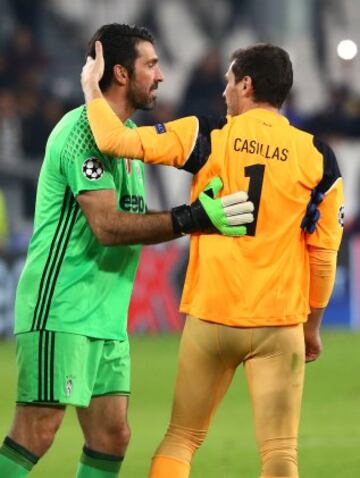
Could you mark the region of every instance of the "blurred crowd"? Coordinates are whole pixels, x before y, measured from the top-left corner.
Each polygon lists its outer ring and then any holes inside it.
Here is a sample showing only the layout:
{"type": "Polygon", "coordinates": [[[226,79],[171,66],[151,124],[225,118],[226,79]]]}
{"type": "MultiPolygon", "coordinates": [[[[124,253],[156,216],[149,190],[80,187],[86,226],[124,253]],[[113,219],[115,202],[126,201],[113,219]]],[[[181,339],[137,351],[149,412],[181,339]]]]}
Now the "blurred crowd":
{"type": "MultiPolygon", "coordinates": [[[[46,140],[54,125],[65,112],[66,106],[62,100],[50,92],[43,80],[46,69],[50,67],[50,61],[38,45],[32,32],[28,26],[22,25],[15,30],[13,35],[8,38],[0,54],[0,164],[6,163],[10,169],[19,159],[30,162],[38,160],[42,157],[46,140]]],[[[25,217],[32,218],[34,203],[33,179],[31,175],[25,175],[23,186],[25,192],[24,197],[24,211],[25,217]]]]}
{"type": "MultiPolygon", "coordinates": [[[[80,20],[70,20],[65,11],[65,4],[74,3],[37,0],[0,0],[0,14],[5,20],[0,29],[0,169],[0,249],[20,250],[25,247],[30,233],[34,209],[36,180],[48,135],[53,127],[65,112],[83,102],[78,80],[86,43],[85,36],[91,36],[80,20]]],[[[205,40],[201,49],[193,47],[198,52],[194,61],[184,62],[187,66],[178,97],[169,95],[159,102],[155,111],[137,116],[137,121],[142,124],[168,120],[180,115],[199,114],[223,115],[226,111],[220,94],[224,87],[224,55],[220,43],[225,31],[233,31],[238,26],[250,25],[256,41],[280,41],[277,22],[282,21],[278,16],[270,23],[269,18],[274,17],[273,9],[259,16],[254,6],[259,6],[259,1],[231,0],[224,2],[227,10],[213,12],[219,7],[206,0],[191,0],[188,7],[196,18],[196,24],[205,40]]],[[[360,96],[353,89],[351,82],[333,80],[327,77],[323,37],[318,23],[313,42],[326,99],[322,105],[311,111],[302,109],[296,86],[283,111],[292,123],[305,130],[331,140],[338,138],[360,138],[360,96]]],[[[158,16],[159,1],[143,2],[133,0],[139,7],[130,19],[123,19],[148,26],[156,36],[160,55],[168,69],[177,60],[176,55],[179,51],[171,47],[158,16]]],[[[151,180],[156,181],[162,205],[166,206],[166,189],[155,171],[150,171],[151,180]]],[[[311,5],[321,13],[320,7],[334,2],[323,0],[314,0],[311,5]]],[[[360,231],[360,217],[356,217],[348,227],[360,231]]],[[[92,0],[79,0],[79,4],[88,5],[92,0]]],[[[123,7],[128,2],[117,2],[117,8],[123,7]]],[[[282,0],[277,0],[271,4],[278,3],[281,10],[282,0]]],[[[166,4],[176,7],[175,0],[166,4]]],[[[123,21],[113,15],[112,20],[123,21]]],[[[317,20],[321,23],[321,14],[317,20]]]]}

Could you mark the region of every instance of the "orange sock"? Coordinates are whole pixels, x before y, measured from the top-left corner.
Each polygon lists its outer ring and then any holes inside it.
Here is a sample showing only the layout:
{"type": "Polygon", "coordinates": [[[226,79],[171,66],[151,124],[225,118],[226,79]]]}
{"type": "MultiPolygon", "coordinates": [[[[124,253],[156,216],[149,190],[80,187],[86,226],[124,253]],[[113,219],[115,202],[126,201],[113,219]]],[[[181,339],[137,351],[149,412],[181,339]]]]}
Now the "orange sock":
{"type": "Polygon", "coordinates": [[[190,464],[181,461],[173,457],[158,455],[153,458],[148,478],[188,478],[190,471],[190,464]]]}

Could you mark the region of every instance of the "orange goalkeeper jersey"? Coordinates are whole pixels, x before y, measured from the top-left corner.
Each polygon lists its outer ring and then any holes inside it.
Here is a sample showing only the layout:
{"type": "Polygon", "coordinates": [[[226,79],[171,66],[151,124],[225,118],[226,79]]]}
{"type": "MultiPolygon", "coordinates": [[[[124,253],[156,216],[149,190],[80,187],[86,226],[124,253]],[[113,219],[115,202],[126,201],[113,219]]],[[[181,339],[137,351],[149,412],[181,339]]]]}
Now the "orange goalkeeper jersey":
{"type": "MultiPolygon", "coordinates": [[[[132,150],[146,162],[167,164],[186,169],[194,174],[191,196],[194,201],[212,177],[220,176],[224,182],[223,195],[240,190],[248,191],[249,199],[255,204],[254,223],[247,227],[247,236],[235,238],[218,235],[191,235],[190,256],[181,303],[181,311],[206,320],[233,326],[266,326],[295,324],[305,320],[309,311],[309,258],[307,245],[328,249],[337,250],[341,241],[343,222],[343,184],[335,156],[331,148],[311,135],[291,126],[285,117],[264,109],[253,109],[243,114],[214,121],[192,117],[125,132],[127,137],[121,137],[122,125],[113,113],[111,129],[102,115],[95,118],[96,101],[88,107],[89,120],[99,147],[108,154],[132,156],[132,150]],[[310,198],[310,191],[315,188],[326,195],[319,207],[321,216],[315,234],[309,235],[302,232],[300,225],[310,198]]],[[[108,108],[106,120],[111,120],[108,108]]]]}

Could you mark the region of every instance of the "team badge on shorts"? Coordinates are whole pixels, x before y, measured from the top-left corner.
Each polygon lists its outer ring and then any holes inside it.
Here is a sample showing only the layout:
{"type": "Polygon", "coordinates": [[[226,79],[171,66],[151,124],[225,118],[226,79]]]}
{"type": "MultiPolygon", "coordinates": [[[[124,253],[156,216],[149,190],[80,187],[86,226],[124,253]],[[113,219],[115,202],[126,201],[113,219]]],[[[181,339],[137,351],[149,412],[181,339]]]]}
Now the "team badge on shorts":
{"type": "Polygon", "coordinates": [[[345,217],[344,206],[341,206],[338,212],[338,221],[341,227],[343,228],[344,226],[344,219],[345,217]]]}
{"type": "Polygon", "coordinates": [[[83,173],[86,178],[92,181],[94,181],[100,179],[104,172],[104,166],[102,162],[98,159],[94,157],[88,159],[84,161],[82,168],[83,173]]]}
{"type": "Polygon", "coordinates": [[[73,377],[69,376],[67,376],[66,379],[65,390],[67,398],[68,396],[69,398],[71,394],[73,389],[73,377]]]}

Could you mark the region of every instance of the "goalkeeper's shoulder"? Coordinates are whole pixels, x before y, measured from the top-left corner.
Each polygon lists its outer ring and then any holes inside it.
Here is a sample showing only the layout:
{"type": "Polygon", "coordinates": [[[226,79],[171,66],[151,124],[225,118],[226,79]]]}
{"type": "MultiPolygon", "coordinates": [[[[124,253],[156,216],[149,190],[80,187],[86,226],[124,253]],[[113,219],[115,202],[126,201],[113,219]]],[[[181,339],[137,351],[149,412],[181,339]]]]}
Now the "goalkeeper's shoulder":
{"type": "Polygon", "coordinates": [[[212,150],[212,131],[221,129],[227,124],[227,117],[199,116],[188,116],[164,123],[158,123],[150,127],[139,128],[138,130],[145,153],[144,161],[155,164],[163,164],[170,165],[194,174],[199,172],[208,160],[212,150]]]}

